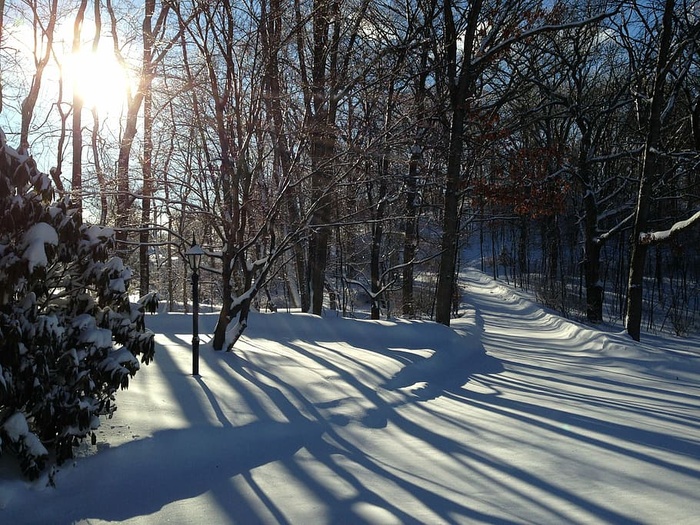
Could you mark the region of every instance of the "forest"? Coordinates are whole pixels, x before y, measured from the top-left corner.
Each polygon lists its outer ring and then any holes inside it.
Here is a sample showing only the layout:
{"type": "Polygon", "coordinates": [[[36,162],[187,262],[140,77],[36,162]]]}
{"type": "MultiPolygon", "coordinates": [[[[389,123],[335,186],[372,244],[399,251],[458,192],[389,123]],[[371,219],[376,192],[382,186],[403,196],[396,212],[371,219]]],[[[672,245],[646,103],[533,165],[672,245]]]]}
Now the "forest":
{"type": "Polygon", "coordinates": [[[570,317],[593,323],[620,322],[635,341],[648,329],[684,335],[697,331],[700,313],[700,2],[691,0],[637,1],[439,0],[0,0],[0,128],[18,153],[31,156],[51,180],[55,199],[82,220],[114,230],[114,250],[131,268],[141,297],[156,292],[170,311],[188,303],[191,277],[184,254],[195,240],[205,251],[200,287],[202,300],[221,309],[212,346],[231,349],[246,327],[250,309],[296,308],[319,316],[325,310],[348,316],[366,308],[373,319],[396,317],[432,319],[447,326],[459,309],[458,272],[468,263],[534,293],[540,302],[570,317]]]}

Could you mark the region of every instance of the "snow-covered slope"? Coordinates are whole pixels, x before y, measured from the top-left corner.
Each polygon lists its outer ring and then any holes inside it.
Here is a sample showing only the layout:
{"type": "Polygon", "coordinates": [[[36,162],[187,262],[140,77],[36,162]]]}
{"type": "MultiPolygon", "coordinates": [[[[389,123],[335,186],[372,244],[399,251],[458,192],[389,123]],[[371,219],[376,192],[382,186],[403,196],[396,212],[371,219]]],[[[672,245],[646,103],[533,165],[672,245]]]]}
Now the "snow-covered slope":
{"type": "MultiPolygon", "coordinates": [[[[700,363],[697,341],[652,337],[637,345],[621,334],[608,334],[556,317],[474,270],[464,274],[464,315],[449,328],[426,322],[353,320],[282,313],[254,315],[235,353],[222,354],[203,347],[199,378],[191,378],[190,317],[178,313],[149,317],[149,327],[158,333],[156,362],[144,368],[117,400],[119,411],[100,430],[101,444],[58,472],[56,489],[20,482],[6,461],[0,462],[0,523],[9,523],[311,523],[427,523],[693,523],[700,513],[700,363]]],[[[204,314],[200,323],[203,332],[211,331],[216,317],[204,314]]]]}

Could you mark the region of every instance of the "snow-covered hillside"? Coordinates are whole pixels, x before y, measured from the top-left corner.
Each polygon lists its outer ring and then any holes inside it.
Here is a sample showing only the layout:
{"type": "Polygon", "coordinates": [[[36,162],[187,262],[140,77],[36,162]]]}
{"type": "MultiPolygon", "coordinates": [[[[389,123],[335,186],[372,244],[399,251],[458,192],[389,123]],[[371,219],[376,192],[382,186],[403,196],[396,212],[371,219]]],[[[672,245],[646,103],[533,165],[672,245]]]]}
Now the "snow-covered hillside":
{"type": "MultiPolygon", "coordinates": [[[[203,347],[199,378],[191,377],[190,316],[164,313],[146,319],[157,335],[156,362],[143,369],[117,400],[119,408],[114,418],[103,423],[97,448],[86,447],[77,461],[59,468],[54,489],[21,481],[6,459],[0,461],[0,522],[18,524],[123,522],[145,524],[172,523],[311,524],[474,523],[692,523],[700,513],[700,360],[698,341],[647,336],[637,345],[621,334],[608,334],[554,316],[475,270],[464,274],[464,315],[449,328],[426,322],[348,320],[281,313],[255,315],[235,353],[222,354],[203,347]]],[[[214,315],[201,316],[202,332],[213,329],[214,315]]]]}

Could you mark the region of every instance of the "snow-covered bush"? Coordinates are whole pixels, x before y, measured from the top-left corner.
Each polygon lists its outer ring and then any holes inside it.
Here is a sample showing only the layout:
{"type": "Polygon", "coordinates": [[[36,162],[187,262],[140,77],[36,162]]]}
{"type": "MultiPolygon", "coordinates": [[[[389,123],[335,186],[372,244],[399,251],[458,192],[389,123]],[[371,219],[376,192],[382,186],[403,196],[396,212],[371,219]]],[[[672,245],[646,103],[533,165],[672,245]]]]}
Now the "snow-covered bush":
{"type": "Polygon", "coordinates": [[[73,447],[89,435],[94,440],[101,416],[111,416],[115,409],[114,398],[117,389],[126,388],[142,362],[147,364],[154,355],[153,334],[144,327],[144,309],[153,307],[153,295],[131,304],[127,294],[131,273],[118,257],[110,257],[114,236],[110,229],[83,224],[67,200],[53,203],[53,191],[49,177],[38,170],[33,158],[19,153],[7,145],[4,133],[0,129],[0,453],[13,452],[19,459],[23,472],[30,478],[38,477],[53,454],[59,464],[73,456],[73,447]]]}

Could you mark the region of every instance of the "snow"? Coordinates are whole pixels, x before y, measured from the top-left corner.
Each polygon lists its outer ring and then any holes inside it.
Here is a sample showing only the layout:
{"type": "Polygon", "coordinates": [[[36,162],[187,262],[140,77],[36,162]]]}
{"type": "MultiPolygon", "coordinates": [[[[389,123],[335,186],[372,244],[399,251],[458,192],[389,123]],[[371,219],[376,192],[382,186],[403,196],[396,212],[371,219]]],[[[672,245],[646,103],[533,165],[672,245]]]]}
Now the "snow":
{"type": "Polygon", "coordinates": [[[247,261],[246,266],[247,264],[247,270],[248,272],[252,272],[257,268],[259,268],[265,266],[269,261],[269,257],[265,257],[252,261],[247,261]]]}
{"type": "MultiPolygon", "coordinates": [[[[54,488],[18,480],[18,471],[6,456],[0,459],[0,522],[17,524],[68,523],[366,524],[557,523],[694,523],[700,512],[700,341],[648,335],[638,344],[620,333],[606,332],[560,318],[473,269],[463,274],[464,302],[451,328],[424,321],[369,321],[286,313],[251,313],[249,326],[232,353],[212,351],[203,335],[199,377],[191,377],[191,315],[159,314],[145,320],[156,335],[156,360],[134,377],[128,390],[117,394],[118,411],[97,430],[98,446],[84,446],[76,460],[57,469],[54,488]]],[[[216,322],[216,314],[200,314],[201,332],[210,334],[216,322]]]]}
{"type": "Polygon", "coordinates": [[[90,245],[98,244],[103,241],[101,240],[107,238],[114,236],[115,233],[113,229],[96,225],[91,225],[83,230],[83,234],[88,240],[90,245]]]}
{"type": "Polygon", "coordinates": [[[112,346],[112,334],[109,329],[94,328],[86,330],[81,333],[79,338],[79,342],[85,344],[92,345],[98,348],[108,348],[112,346]]]}
{"type": "Polygon", "coordinates": [[[22,437],[26,435],[29,431],[28,425],[26,419],[22,413],[18,412],[9,417],[2,427],[7,434],[10,440],[14,442],[18,441],[22,437]]]}
{"type": "Polygon", "coordinates": [[[54,228],[49,224],[40,222],[31,226],[24,235],[23,239],[22,248],[24,250],[23,259],[27,260],[29,264],[29,271],[32,272],[37,266],[45,267],[48,263],[47,256],[45,250],[45,243],[54,246],[58,245],[58,235],[54,228]]]}
{"type": "Polygon", "coordinates": [[[40,440],[35,434],[31,433],[27,433],[24,437],[24,446],[29,450],[29,454],[33,457],[39,457],[43,456],[48,455],[48,452],[40,440]]]}
{"type": "Polygon", "coordinates": [[[72,324],[75,329],[80,332],[78,340],[81,344],[85,344],[99,348],[112,348],[112,335],[111,330],[97,327],[95,318],[89,314],[80,314],[74,319],[72,324]]]}
{"type": "Polygon", "coordinates": [[[700,221],[700,211],[697,211],[689,218],[685,220],[676,222],[670,229],[662,231],[650,232],[644,232],[640,234],[640,242],[643,244],[648,244],[666,241],[672,236],[700,221]]]}
{"type": "Polygon", "coordinates": [[[122,277],[117,279],[111,279],[109,285],[109,289],[114,292],[119,293],[125,293],[127,289],[125,281],[122,277]]]}
{"type": "Polygon", "coordinates": [[[5,421],[2,428],[12,442],[16,443],[21,441],[25,447],[29,450],[32,455],[37,457],[48,454],[48,452],[37,436],[30,432],[26,418],[22,413],[16,412],[5,421]]]}

